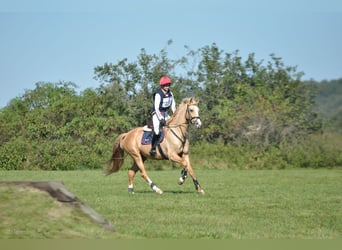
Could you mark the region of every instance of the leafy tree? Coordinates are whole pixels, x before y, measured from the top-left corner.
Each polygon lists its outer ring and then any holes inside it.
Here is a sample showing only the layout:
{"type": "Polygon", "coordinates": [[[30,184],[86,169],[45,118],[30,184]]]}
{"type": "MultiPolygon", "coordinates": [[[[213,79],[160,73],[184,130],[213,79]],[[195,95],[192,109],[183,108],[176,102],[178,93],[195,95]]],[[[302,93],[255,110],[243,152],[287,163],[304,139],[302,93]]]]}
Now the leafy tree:
{"type": "Polygon", "coordinates": [[[342,78],[336,80],[316,82],[312,81],[305,83],[317,88],[317,94],[315,98],[316,103],[313,109],[318,113],[321,118],[325,120],[324,124],[327,129],[341,133],[342,131],[342,78]]]}
{"type": "Polygon", "coordinates": [[[288,67],[282,63],[281,59],[271,54],[271,60],[265,65],[261,62],[256,62],[253,53],[249,55],[246,61],[242,60],[237,51],[231,54],[219,50],[217,45],[205,46],[201,51],[202,55],[197,76],[203,90],[201,98],[205,104],[205,121],[206,127],[204,136],[208,141],[213,142],[218,139],[222,140],[226,143],[230,142],[237,143],[251,143],[265,147],[293,140],[312,131],[319,129],[319,122],[314,122],[315,116],[311,109],[314,103],[314,96],[312,91],[304,84],[300,80],[302,73],[297,73],[295,67],[288,67]]]}
{"type": "MultiPolygon", "coordinates": [[[[214,151],[204,152],[215,156],[217,147],[207,146],[212,144],[222,145],[234,151],[231,156],[235,155],[236,162],[245,163],[250,167],[273,165],[274,162],[282,162],[282,166],[289,164],[311,164],[314,160],[296,156],[296,150],[290,150],[292,145],[300,152],[310,152],[310,134],[321,131],[321,116],[317,116],[316,112],[323,113],[337,126],[341,123],[341,114],[339,93],[341,80],[319,84],[301,81],[302,72],[297,72],[296,67],[283,65],[282,59],[272,54],[267,62],[257,60],[252,52],[245,60],[239,55],[239,51],[228,53],[221,50],[215,43],[194,51],[186,46],[187,54],[178,59],[170,59],[165,48],[157,54],[149,54],[143,48],[136,61],[130,62],[125,59],[95,67],[94,74],[99,83],[97,88],[88,88],[79,93],[75,84],[70,82],[49,83],[38,82],[34,90],[27,90],[23,95],[12,100],[7,107],[0,110],[0,169],[51,169],[60,170],[90,168],[101,168],[107,160],[114,139],[117,135],[137,126],[145,125],[150,119],[153,92],[159,87],[158,81],[162,75],[169,75],[173,80],[173,90],[178,104],[184,97],[195,96],[200,98],[201,117],[203,125],[201,130],[190,129],[191,141],[214,151]],[[335,101],[329,106],[322,106],[329,98],[335,101]],[[239,159],[234,152],[242,155],[248,158],[244,160],[239,159]],[[316,100],[322,105],[314,109],[316,100]],[[259,161],[260,157],[269,162],[259,161]]],[[[340,151],[334,151],[330,148],[315,147],[315,152],[324,152],[326,157],[320,157],[328,161],[329,155],[338,155],[340,151]]],[[[332,164],[339,164],[340,160],[334,160],[332,164]]],[[[321,162],[315,162],[316,166],[322,166],[321,162]]],[[[169,40],[167,46],[173,43],[169,40]]]]}

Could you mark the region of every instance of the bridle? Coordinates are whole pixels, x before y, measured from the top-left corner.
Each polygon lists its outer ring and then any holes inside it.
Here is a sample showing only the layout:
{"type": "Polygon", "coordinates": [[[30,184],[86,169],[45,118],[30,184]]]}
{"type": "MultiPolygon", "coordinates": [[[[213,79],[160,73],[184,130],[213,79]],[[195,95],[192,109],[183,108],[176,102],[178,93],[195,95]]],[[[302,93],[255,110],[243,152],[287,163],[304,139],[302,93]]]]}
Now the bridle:
{"type": "Polygon", "coordinates": [[[190,111],[189,106],[196,106],[193,104],[187,104],[186,113],[186,121],[185,123],[173,124],[165,125],[165,127],[172,128],[180,127],[185,125],[189,125],[191,122],[191,124],[195,123],[192,121],[194,120],[200,119],[200,116],[191,116],[191,112],[190,111]]]}
{"type": "Polygon", "coordinates": [[[187,137],[186,132],[185,134],[181,128],[180,130],[182,134],[181,138],[172,128],[175,128],[180,127],[186,125],[193,124],[195,119],[196,122],[199,118],[200,120],[200,116],[191,116],[191,112],[189,106],[194,105],[192,104],[187,104],[186,115],[186,123],[177,124],[173,125],[169,125],[165,126],[168,127],[174,136],[182,142],[182,145],[183,149],[187,140],[187,137]]]}
{"type": "Polygon", "coordinates": [[[195,123],[192,121],[195,120],[200,119],[200,116],[191,116],[191,112],[190,111],[189,106],[195,106],[192,104],[187,104],[186,117],[187,122],[188,124],[193,123],[191,124],[195,123]]]}

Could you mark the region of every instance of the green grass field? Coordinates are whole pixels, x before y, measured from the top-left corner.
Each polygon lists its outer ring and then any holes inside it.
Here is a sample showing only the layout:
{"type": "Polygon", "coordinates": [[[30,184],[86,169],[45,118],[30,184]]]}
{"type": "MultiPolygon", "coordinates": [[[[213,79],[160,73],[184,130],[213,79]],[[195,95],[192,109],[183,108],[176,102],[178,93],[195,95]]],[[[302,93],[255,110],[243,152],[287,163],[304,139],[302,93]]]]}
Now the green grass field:
{"type": "Polygon", "coordinates": [[[0,180],[62,180],[67,188],[79,198],[111,222],[116,227],[116,232],[106,232],[99,226],[78,214],[67,220],[56,219],[57,208],[46,210],[50,206],[56,206],[55,202],[47,201],[43,204],[35,202],[34,198],[26,199],[12,191],[0,189],[0,238],[95,238],[152,239],[338,239],[342,238],[342,170],[328,170],[293,169],[289,170],[196,170],[198,180],[206,191],[206,195],[198,195],[190,178],[181,186],[177,185],[180,170],[158,171],[149,171],[150,177],[165,193],[161,195],[156,195],[139,175],[135,178],[135,195],[129,195],[127,191],[127,172],[124,170],[106,177],[101,171],[0,171],[0,180]],[[49,211],[44,218],[36,211],[49,211]]]}

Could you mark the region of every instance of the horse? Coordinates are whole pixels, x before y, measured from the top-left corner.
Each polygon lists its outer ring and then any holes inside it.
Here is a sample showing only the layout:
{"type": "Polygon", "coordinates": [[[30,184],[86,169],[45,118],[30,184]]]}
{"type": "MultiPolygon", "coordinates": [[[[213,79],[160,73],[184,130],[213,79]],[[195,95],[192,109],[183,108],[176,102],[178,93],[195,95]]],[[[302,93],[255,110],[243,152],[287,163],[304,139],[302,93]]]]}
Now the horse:
{"type": "Polygon", "coordinates": [[[125,152],[129,154],[133,160],[133,165],[128,171],[128,192],[134,194],[133,180],[137,172],[140,171],[141,176],[157,194],[162,194],[163,192],[149,177],[144,165],[145,160],[149,159],[160,160],[170,160],[174,162],[182,164],[181,176],[178,180],[178,184],[182,185],[186,179],[188,172],[191,177],[198,193],[203,194],[205,193],[198,181],[190,162],[189,153],[189,141],[186,135],[189,124],[194,124],[196,128],[200,128],[201,122],[199,115],[199,109],[198,105],[199,101],[197,98],[184,98],[177,108],[174,114],[168,119],[164,128],[164,137],[157,147],[157,153],[152,157],[149,152],[152,145],[142,145],[142,138],[144,131],[144,127],[137,127],[125,133],[120,134],[116,139],[113,146],[112,153],[108,166],[106,170],[107,175],[119,171],[124,161],[124,154],[125,152]]]}

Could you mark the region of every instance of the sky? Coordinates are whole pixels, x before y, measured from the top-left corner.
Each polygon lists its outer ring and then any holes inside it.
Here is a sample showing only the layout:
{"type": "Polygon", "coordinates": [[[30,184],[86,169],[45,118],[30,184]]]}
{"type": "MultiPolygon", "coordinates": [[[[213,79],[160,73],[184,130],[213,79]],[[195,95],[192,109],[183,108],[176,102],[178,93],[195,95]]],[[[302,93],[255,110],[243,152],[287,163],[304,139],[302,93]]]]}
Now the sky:
{"type": "Polygon", "coordinates": [[[80,91],[89,88],[96,88],[101,84],[94,79],[94,68],[105,63],[116,63],[126,57],[130,62],[135,61],[144,48],[148,54],[157,54],[166,47],[169,58],[179,58],[187,53],[184,45],[196,50],[215,43],[220,50],[229,53],[238,50],[243,59],[247,59],[248,54],[254,53],[257,61],[268,61],[272,53],[281,58],[286,66],[297,66],[297,71],[304,73],[303,80],[330,80],[342,78],[342,0],[336,0],[172,0],[167,1],[161,0],[67,0],[0,0],[0,108],[4,107],[14,98],[21,96],[28,90],[34,90],[37,82],[46,82],[57,83],[61,81],[75,83],[80,91]],[[170,46],[166,46],[170,38],[173,42],[170,46]]]}

